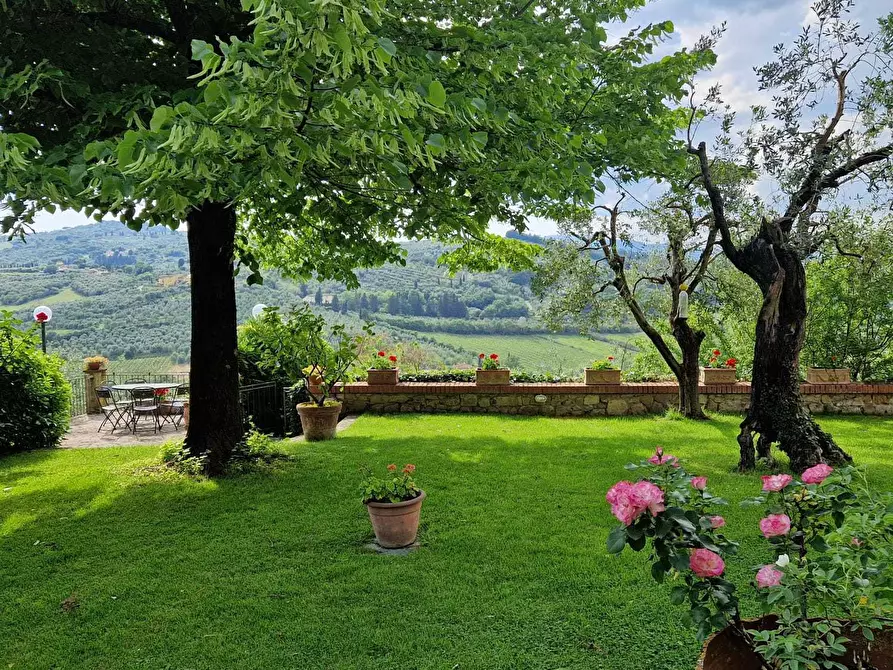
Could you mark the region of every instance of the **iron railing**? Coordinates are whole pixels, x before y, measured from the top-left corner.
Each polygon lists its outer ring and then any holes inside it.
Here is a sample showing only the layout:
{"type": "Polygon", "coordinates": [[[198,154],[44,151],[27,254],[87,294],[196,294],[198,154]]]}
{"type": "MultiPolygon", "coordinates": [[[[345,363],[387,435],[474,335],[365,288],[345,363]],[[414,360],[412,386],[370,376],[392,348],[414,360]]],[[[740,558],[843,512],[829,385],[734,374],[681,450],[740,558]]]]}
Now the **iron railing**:
{"type": "Polygon", "coordinates": [[[68,378],[72,393],[70,409],[70,414],[72,418],[85,415],[87,414],[86,384],[83,375],[68,378]]]}
{"type": "Polygon", "coordinates": [[[190,375],[188,372],[172,373],[151,373],[132,372],[128,373],[109,373],[105,383],[109,385],[132,383],[143,381],[147,383],[178,383],[188,384],[190,380],[190,375]]]}
{"type": "Polygon", "coordinates": [[[263,433],[279,435],[284,435],[284,422],[279,401],[279,386],[273,381],[253,384],[244,385],[240,387],[240,403],[242,410],[242,419],[247,431],[252,426],[263,433]]]}

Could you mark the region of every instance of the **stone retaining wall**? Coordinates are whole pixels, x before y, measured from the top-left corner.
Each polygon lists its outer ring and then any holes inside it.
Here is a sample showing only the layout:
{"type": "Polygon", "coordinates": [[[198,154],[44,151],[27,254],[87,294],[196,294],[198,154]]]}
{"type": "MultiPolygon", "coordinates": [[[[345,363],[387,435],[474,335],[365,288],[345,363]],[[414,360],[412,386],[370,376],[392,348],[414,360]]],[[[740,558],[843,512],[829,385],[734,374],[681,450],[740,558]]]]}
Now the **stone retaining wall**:
{"type": "MultiPolygon", "coordinates": [[[[549,384],[515,384],[504,386],[479,387],[472,383],[401,383],[395,386],[370,385],[358,383],[344,385],[339,394],[348,413],[402,413],[406,412],[437,413],[461,412],[553,416],[618,416],[660,413],[677,404],[677,387],[674,382],[606,386],[588,386],[577,383],[549,384]]],[[[812,413],[884,415],[893,416],[893,384],[877,385],[855,384],[805,384],[800,388],[812,413]]],[[[744,381],[732,385],[700,386],[702,403],[708,411],[742,414],[749,404],[750,385],[744,381]]]]}

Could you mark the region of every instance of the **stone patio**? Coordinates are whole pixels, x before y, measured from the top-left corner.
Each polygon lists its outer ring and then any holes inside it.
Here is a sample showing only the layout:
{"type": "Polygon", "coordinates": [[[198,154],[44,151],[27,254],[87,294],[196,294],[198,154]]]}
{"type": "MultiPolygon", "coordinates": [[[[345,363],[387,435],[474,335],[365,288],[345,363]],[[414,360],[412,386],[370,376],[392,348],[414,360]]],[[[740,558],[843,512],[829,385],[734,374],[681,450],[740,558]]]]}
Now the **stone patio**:
{"type": "Polygon", "coordinates": [[[157,434],[153,432],[151,424],[140,425],[135,435],[127,428],[118,428],[114,432],[110,431],[110,423],[103,427],[102,431],[98,432],[102,419],[102,415],[87,415],[73,418],[70,429],[60,444],[60,448],[97,448],[139,445],[159,445],[171,439],[185,437],[185,431],[183,427],[178,430],[170,424],[165,424],[157,434]]]}

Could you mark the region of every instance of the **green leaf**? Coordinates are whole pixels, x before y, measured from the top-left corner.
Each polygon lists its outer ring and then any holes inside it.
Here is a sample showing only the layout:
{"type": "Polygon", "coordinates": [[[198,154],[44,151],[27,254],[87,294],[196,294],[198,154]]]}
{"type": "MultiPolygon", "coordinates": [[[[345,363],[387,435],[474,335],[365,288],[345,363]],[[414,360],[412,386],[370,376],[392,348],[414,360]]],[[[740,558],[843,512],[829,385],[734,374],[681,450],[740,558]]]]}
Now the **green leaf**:
{"type": "Polygon", "coordinates": [[[339,24],[335,29],[333,33],[333,39],[340,49],[345,52],[350,50],[351,46],[351,40],[344,26],[339,24]]]}
{"type": "Polygon", "coordinates": [[[439,81],[435,80],[428,85],[428,99],[430,103],[438,107],[443,107],[446,101],[446,92],[442,84],[439,81]]]}
{"type": "Polygon", "coordinates": [[[214,53],[213,47],[209,44],[201,40],[192,40],[191,46],[192,56],[192,60],[201,61],[206,57],[214,53]]]}
{"type": "Polygon", "coordinates": [[[135,145],[139,137],[139,133],[135,131],[129,130],[124,134],[122,141],[118,144],[117,151],[117,159],[120,167],[125,168],[132,162],[135,145]]]}
{"type": "Polygon", "coordinates": [[[426,145],[442,150],[444,147],[444,136],[438,133],[434,133],[429,135],[426,141],[426,145]]]}
{"type": "Polygon", "coordinates": [[[487,103],[483,99],[475,97],[471,100],[471,104],[477,109],[482,112],[487,112],[487,103]]]}
{"type": "Polygon", "coordinates": [[[203,96],[206,104],[211,104],[216,100],[222,96],[222,86],[218,80],[212,80],[208,85],[204,87],[204,92],[203,96]]]}
{"type": "Polygon", "coordinates": [[[617,554],[622,551],[626,543],[626,532],[624,527],[615,527],[609,534],[607,540],[607,551],[611,554],[617,554]]]}
{"type": "Polygon", "coordinates": [[[379,47],[386,53],[392,57],[397,54],[397,48],[393,41],[385,37],[379,37],[378,42],[379,47]]]}
{"type": "Polygon", "coordinates": [[[481,131],[472,133],[472,137],[475,142],[482,147],[486,146],[488,139],[488,133],[483,131],[481,131]]]}
{"type": "Polygon", "coordinates": [[[167,120],[173,116],[173,110],[167,106],[159,106],[154,111],[150,123],[150,129],[153,131],[157,131],[161,129],[167,120]]]}
{"type": "Polygon", "coordinates": [[[688,595],[689,590],[687,586],[680,585],[673,587],[670,593],[670,602],[674,605],[680,605],[685,602],[688,595]]]}

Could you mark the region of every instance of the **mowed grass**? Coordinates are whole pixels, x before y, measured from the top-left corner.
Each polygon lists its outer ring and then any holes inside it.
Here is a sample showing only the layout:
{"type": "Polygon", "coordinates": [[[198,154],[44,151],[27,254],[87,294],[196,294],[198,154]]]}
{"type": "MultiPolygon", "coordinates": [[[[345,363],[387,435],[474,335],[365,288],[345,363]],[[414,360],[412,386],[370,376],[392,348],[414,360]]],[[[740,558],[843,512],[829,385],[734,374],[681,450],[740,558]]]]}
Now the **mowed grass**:
{"type": "MultiPolygon", "coordinates": [[[[277,470],[213,482],[139,473],[139,468],[158,461],[158,448],[141,447],[30,453],[0,460],[0,668],[202,669],[238,668],[439,669],[576,668],[690,670],[699,646],[668,599],[669,586],[652,583],[644,554],[607,555],[604,540],[615,523],[603,499],[608,486],[629,475],[622,465],[647,456],[658,442],[683,459],[690,470],[708,476],[711,490],[733,502],[725,511],[730,536],[743,541],[741,558],[729,567],[733,577],[751,578],[753,567],[768,560],[767,547],[756,538],[760,510],[739,508],[738,501],[759,491],[759,476],[735,474],[737,418],[722,417],[705,424],[649,418],[590,420],[451,415],[435,416],[363,417],[332,443],[289,443],[295,459],[277,470]],[[417,464],[417,479],[429,494],[423,509],[422,547],[408,556],[380,556],[363,550],[372,533],[357,493],[358,469],[365,464],[383,467],[389,462],[417,464]]],[[[865,466],[874,485],[885,490],[893,486],[892,420],[829,418],[821,422],[865,466]]]]}
{"type": "MultiPolygon", "coordinates": [[[[631,336],[612,335],[608,337],[616,341],[616,345],[600,340],[593,340],[577,335],[553,334],[503,335],[471,335],[440,333],[425,333],[438,341],[467,350],[472,360],[477,353],[498,353],[505,361],[510,355],[519,362],[522,370],[533,372],[544,370],[565,374],[582,376],[582,370],[595,360],[614,355],[619,365],[623,356],[622,342],[631,336]]],[[[633,355],[630,351],[626,353],[626,364],[631,363],[633,355]]]]}

